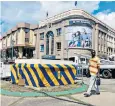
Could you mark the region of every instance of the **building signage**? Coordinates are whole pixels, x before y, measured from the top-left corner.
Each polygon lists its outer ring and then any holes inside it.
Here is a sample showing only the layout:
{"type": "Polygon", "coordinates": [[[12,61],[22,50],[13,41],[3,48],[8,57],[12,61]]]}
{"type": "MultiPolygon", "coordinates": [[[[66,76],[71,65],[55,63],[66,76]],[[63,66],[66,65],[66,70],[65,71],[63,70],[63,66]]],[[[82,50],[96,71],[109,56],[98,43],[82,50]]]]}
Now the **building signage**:
{"type": "Polygon", "coordinates": [[[56,56],[52,55],[44,55],[43,54],[42,59],[48,59],[55,60],[56,58],[56,56]]]}
{"type": "Polygon", "coordinates": [[[69,21],[69,25],[73,25],[80,24],[87,24],[91,25],[91,22],[87,20],[79,19],[75,19],[77,20],[71,20],[69,21]]]}

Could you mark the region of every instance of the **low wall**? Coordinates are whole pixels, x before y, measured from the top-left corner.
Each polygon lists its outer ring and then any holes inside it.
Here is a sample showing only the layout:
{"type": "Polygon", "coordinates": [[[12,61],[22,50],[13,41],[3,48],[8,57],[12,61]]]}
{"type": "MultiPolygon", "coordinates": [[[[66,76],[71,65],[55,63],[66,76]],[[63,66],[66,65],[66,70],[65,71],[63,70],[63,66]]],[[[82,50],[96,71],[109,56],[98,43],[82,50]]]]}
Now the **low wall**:
{"type": "Polygon", "coordinates": [[[63,64],[15,64],[11,65],[11,80],[13,84],[17,84],[19,80],[19,76],[20,77],[23,79],[25,79],[25,84],[29,86],[40,87],[57,86],[61,85],[74,84],[74,82],[77,70],[76,71],[77,67],[76,66],[71,64],[67,65],[63,64]]]}
{"type": "Polygon", "coordinates": [[[74,62],[70,61],[65,60],[67,61],[64,60],[53,60],[41,59],[42,60],[38,59],[17,59],[16,58],[15,63],[21,63],[34,64],[50,64],[48,63],[53,64],[74,64],[74,62]]]}

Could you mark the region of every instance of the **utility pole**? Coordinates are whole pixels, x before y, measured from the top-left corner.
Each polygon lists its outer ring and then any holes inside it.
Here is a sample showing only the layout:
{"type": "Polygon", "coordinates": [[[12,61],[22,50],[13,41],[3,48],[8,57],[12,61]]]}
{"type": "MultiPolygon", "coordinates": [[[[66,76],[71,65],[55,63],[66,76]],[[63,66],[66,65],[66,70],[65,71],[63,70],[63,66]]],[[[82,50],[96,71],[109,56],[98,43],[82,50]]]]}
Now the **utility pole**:
{"type": "Polygon", "coordinates": [[[67,46],[66,50],[67,54],[67,60],[69,60],[68,51],[69,53],[68,43],[68,39],[67,41],[67,46]]]}
{"type": "Polygon", "coordinates": [[[69,60],[68,53],[69,52],[69,48],[67,48],[67,60],[69,60]]]}

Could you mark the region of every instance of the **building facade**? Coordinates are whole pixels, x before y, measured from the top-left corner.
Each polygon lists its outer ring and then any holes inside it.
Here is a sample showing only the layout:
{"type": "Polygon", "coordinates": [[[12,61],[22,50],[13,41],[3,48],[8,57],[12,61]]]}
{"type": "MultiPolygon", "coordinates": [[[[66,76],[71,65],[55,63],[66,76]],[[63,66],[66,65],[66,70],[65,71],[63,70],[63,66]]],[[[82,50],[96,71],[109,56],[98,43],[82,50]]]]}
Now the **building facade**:
{"type": "Polygon", "coordinates": [[[35,51],[35,46],[37,34],[36,30],[37,32],[38,30],[38,25],[31,25],[27,23],[20,23],[17,25],[6,33],[5,33],[0,41],[1,47],[1,57],[4,58],[16,58],[16,52],[18,52],[18,57],[21,58],[25,57],[26,58],[31,58],[35,56],[33,56],[35,51]]]}
{"type": "Polygon", "coordinates": [[[78,10],[77,9],[73,10],[70,10],[51,17],[39,22],[39,26],[37,25],[32,25],[28,23],[20,23],[10,30],[3,35],[2,39],[0,39],[0,49],[1,57],[8,58],[15,58],[16,56],[16,51],[18,52],[19,58],[34,58],[32,57],[38,58],[59,59],[67,59],[70,57],[75,56],[79,54],[86,55],[91,55],[90,52],[92,49],[96,50],[97,55],[101,57],[106,57],[112,54],[115,54],[115,30],[110,27],[86,12],[82,10],[78,10]]]}
{"type": "Polygon", "coordinates": [[[82,10],[78,10],[76,9],[74,10],[70,10],[54,16],[55,17],[47,18],[47,19],[40,22],[39,21],[39,26],[37,38],[36,47],[36,58],[40,58],[59,59],[66,59],[72,56],[76,56],[77,54],[90,55],[90,51],[93,49],[96,50],[97,55],[101,56],[100,57],[104,56],[105,57],[112,54],[115,54],[115,30],[110,27],[99,20],[92,16],[86,12],[82,10]]]}

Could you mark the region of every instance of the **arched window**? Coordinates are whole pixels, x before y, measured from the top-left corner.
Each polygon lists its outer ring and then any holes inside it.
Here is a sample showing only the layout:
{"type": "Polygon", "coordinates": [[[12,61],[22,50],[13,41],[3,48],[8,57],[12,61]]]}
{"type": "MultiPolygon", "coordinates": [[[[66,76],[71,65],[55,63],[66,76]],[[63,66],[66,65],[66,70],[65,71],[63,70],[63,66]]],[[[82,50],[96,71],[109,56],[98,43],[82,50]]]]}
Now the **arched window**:
{"type": "Polygon", "coordinates": [[[46,55],[49,55],[49,39],[51,36],[51,55],[53,55],[54,51],[54,35],[52,31],[48,31],[46,35],[46,55]]]}

